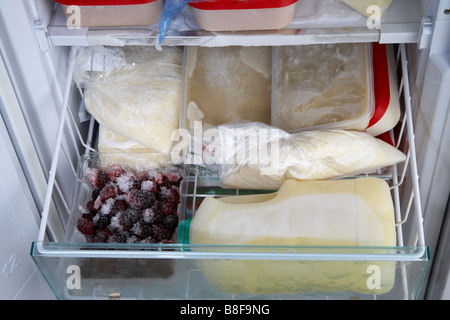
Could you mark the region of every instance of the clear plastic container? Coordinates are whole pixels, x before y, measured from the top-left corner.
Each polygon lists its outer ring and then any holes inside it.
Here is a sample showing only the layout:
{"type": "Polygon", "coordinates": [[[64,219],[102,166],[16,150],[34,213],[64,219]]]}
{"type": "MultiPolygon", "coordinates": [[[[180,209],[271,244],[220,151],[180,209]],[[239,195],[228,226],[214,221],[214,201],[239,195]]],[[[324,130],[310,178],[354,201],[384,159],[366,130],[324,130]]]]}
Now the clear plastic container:
{"type": "Polygon", "coordinates": [[[182,182],[185,176],[183,169],[170,164],[163,167],[137,167],[136,164],[144,164],[152,156],[147,153],[133,154],[133,165],[128,167],[122,163],[118,165],[112,163],[110,159],[118,159],[115,155],[100,155],[96,152],[91,152],[82,156],[78,168],[78,183],[75,189],[74,197],[66,235],[66,241],[80,243],[176,243],[176,229],[180,220],[180,209],[182,182]],[[165,229],[155,230],[160,227],[165,229]]]}
{"type": "Polygon", "coordinates": [[[70,23],[79,27],[104,27],[127,26],[150,25],[157,22],[164,6],[164,0],[118,0],[114,1],[96,0],[54,0],[62,5],[63,10],[68,20],[70,19],[70,23]]]}
{"type": "Polygon", "coordinates": [[[274,54],[272,120],[272,124],[290,133],[315,129],[333,129],[366,130],[374,111],[373,69],[371,43],[344,43],[342,44],[323,44],[308,46],[290,46],[276,47],[274,54]]]}
{"type": "Polygon", "coordinates": [[[224,0],[207,0],[205,1],[199,0],[197,1],[192,1],[188,4],[193,8],[195,20],[202,29],[210,31],[232,31],[283,29],[292,21],[294,14],[296,0],[244,0],[240,1],[224,0]]]}

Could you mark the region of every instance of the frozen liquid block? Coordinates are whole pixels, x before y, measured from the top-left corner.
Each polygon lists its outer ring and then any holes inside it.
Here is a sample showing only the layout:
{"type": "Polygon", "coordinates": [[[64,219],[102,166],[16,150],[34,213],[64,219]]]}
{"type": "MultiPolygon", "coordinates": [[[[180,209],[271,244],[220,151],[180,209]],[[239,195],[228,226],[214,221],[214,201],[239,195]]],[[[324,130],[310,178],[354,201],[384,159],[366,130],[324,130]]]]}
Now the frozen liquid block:
{"type": "Polygon", "coordinates": [[[380,9],[380,15],[382,16],[387,10],[390,6],[394,0],[341,0],[341,2],[346,4],[363,15],[369,17],[373,14],[373,10],[369,7],[372,6],[378,6],[380,9]]]}
{"type": "MultiPolygon", "coordinates": [[[[263,195],[235,196],[224,198],[205,198],[191,222],[190,235],[190,244],[197,244],[320,246],[352,246],[354,251],[365,246],[396,246],[396,237],[393,205],[388,185],[385,181],[377,178],[361,178],[350,180],[314,181],[287,180],[277,193],[263,195]]],[[[264,260],[208,260],[199,261],[198,265],[205,277],[220,290],[236,293],[253,293],[257,294],[329,291],[349,291],[376,294],[381,294],[390,290],[394,284],[395,263],[378,261],[328,261],[294,260],[290,261],[264,260]],[[368,282],[367,268],[372,264],[380,268],[380,282],[375,290],[368,282]]]]}
{"type": "Polygon", "coordinates": [[[86,87],[85,94],[85,103],[87,109],[97,121],[109,130],[140,143],[156,152],[169,154],[173,143],[171,139],[172,133],[179,128],[179,119],[181,88],[181,76],[183,49],[170,46],[161,52],[151,47],[133,47],[124,49],[124,54],[128,65],[115,69],[100,76],[86,87]]]}
{"type": "Polygon", "coordinates": [[[277,48],[276,69],[275,108],[275,125],[284,130],[291,132],[309,129],[342,129],[365,130],[374,112],[372,64],[370,60],[370,45],[362,43],[350,44],[323,44],[307,46],[286,46],[277,48]]]}
{"type": "Polygon", "coordinates": [[[271,97],[272,49],[268,47],[238,47],[233,46],[216,48],[202,47],[189,47],[187,65],[186,108],[194,102],[203,115],[201,121],[214,126],[236,120],[244,120],[260,122],[270,124],[271,118],[271,97]]]}

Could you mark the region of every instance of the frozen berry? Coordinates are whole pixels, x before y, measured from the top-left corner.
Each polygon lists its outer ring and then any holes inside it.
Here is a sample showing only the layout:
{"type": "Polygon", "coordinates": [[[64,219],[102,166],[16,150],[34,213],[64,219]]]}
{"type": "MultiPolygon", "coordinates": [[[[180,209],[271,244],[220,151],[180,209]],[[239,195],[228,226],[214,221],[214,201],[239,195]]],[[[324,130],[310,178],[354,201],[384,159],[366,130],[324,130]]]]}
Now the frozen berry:
{"type": "Polygon", "coordinates": [[[108,214],[100,214],[99,213],[98,218],[95,224],[95,227],[99,229],[106,229],[109,225],[111,221],[111,216],[108,214]]]}
{"type": "Polygon", "coordinates": [[[150,237],[152,233],[151,225],[141,222],[137,222],[133,227],[132,232],[141,240],[150,237]]]}
{"type": "Polygon", "coordinates": [[[163,217],[159,214],[159,210],[154,210],[154,208],[148,208],[143,210],[143,219],[145,223],[152,224],[161,222],[162,218],[163,217]]]}
{"type": "Polygon", "coordinates": [[[153,194],[157,194],[159,191],[158,185],[153,181],[151,180],[144,180],[141,184],[141,190],[147,190],[153,193],[153,194]]]}
{"type": "Polygon", "coordinates": [[[134,208],[130,208],[120,214],[120,222],[124,230],[128,230],[132,228],[134,224],[141,220],[142,216],[140,210],[134,208]]]}
{"type": "Polygon", "coordinates": [[[91,195],[91,199],[95,201],[98,197],[100,193],[101,189],[102,188],[97,188],[93,190],[91,195]]]}
{"type": "Polygon", "coordinates": [[[95,215],[95,213],[91,212],[87,213],[82,214],[82,217],[92,222],[95,215]]]}
{"type": "Polygon", "coordinates": [[[103,188],[109,181],[109,179],[107,173],[97,168],[93,168],[88,170],[88,176],[91,183],[94,187],[95,188],[103,188]]]}
{"type": "Polygon", "coordinates": [[[100,229],[102,230],[97,230],[93,238],[93,242],[98,243],[106,243],[111,235],[112,234],[110,230],[104,229],[100,229]]]}
{"type": "Polygon", "coordinates": [[[135,189],[140,187],[140,185],[138,181],[134,175],[130,173],[125,173],[116,179],[116,183],[118,188],[120,192],[125,193],[129,192],[130,190],[135,189]]]}
{"type": "Polygon", "coordinates": [[[117,190],[114,184],[109,184],[102,188],[99,194],[100,199],[103,201],[107,200],[108,199],[113,198],[116,196],[116,192],[117,190]]]}
{"type": "Polygon", "coordinates": [[[161,207],[161,212],[166,215],[167,215],[178,212],[177,211],[178,205],[176,203],[172,203],[166,202],[168,203],[164,203],[161,207]]]}
{"type": "Polygon", "coordinates": [[[172,214],[173,215],[169,215],[165,216],[165,217],[162,223],[165,227],[171,230],[175,230],[178,225],[178,218],[177,216],[172,214]]]}
{"type": "Polygon", "coordinates": [[[120,212],[121,211],[125,211],[128,207],[128,205],[126,201],[122,199],[117,199],[114,203],[114,205],[112,209],[112,213],[120,212]]]}
{"type": "Polygon", "coordinates": [[[127,235],[122,233],[117,232],[113,232],[109,237],[107,241],[107,242],[112,243],[126,243],[127,239],[127,235]]]}
{"type": "Polygon", "coordinates": [[[126,173],[125,169],[122,168],[122,167],[115,165],[114,165],[110,167],[107,172],[108,177],[111,181],[116,182],[118,177],[119,178],[122,175],[126,173]]]}
{"type": "Polygon", "coordinates": [[[95,208],[95,202],[92,200],[90,200],[86,205],[87,208],[89,212],[96,213],[98,210],[98,208],[95,208]]]}
{"type": "Polygon", "coordinates": [[[128,203],[129,203],[131,207],[138,208],[142,209],[149,208],[154,204],[156,198],[154,194],[151,192],[147,190],[143,190],[133,189],[127,195],[128,203]]]}
{"type": "Polygon", "coordinates": [[[86,235],[90,235],[93,234],[94,230],[94,226],[92,222],[87,219],[83,217],[80,217],[78,221],[78,230],[82,233],[86,235]]]}
{"type": "Polygon", "coordinates": [[[173,234],[173,232],[164,226],[160,224],[156,224],[151,226],[152,232],[152,236],[155,240],[160,241],[165,239],[167,240],[171,238],[173,234]]]}

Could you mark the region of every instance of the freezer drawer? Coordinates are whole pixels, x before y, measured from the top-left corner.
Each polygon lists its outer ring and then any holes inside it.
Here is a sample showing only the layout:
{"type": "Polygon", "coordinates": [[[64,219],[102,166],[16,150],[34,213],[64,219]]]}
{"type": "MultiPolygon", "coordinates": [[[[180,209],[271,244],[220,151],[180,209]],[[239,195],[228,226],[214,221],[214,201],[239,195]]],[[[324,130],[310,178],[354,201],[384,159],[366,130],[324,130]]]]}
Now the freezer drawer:
{"type": "MultiPolygon", "coordinates": [[[[46,240],[48,209],[53,193],[57,188],[55,177],[60,156],[62,136],[71,120],[68,108],[62,108],[61,121],[59,129],[59,144],[56,146],[39,237],[32,245],[30,253],[58,299],[283,299],[413,299],[417,298],[429,261],[428,249],[424,241],[412,122],[407,64],[404,45],[399,45],[399,61],[404,74],[400,91],[404,101],[403,117],[400,124],[392,133],[396,138],[395,146],[403,149],[407,155],[406,162],[365,175],[378,177],[388,182],[394,206],[397,243],[396,247],[257,245],[195,245],[189,243],[189,224],[200,202],[206,197],[266,193],[271,191],[228,189],[222,189],[204,168],[193,165],[182,167],[185,172],[180,195],[181,199],[178,214],[180,219],[177,231],[177,241],[173,243],[99,243],[71,242],[64,239],[46,240]],[[411,194],[408,203],[401,203],[399,193],[411,194]],[[403,239],[414,239],[411,243],[403,239]]],[[[70,97],[72,73],[68,78],[65,98],[70,97]]],[[[93,149],[87,141],[81,141],[88,153],[93,149]]],[[[72,50],[69,70],[73,70],[74,55],[72,50]]],[[[81,134],[75,134],[75,138],[82,138],[81,134]]]]}

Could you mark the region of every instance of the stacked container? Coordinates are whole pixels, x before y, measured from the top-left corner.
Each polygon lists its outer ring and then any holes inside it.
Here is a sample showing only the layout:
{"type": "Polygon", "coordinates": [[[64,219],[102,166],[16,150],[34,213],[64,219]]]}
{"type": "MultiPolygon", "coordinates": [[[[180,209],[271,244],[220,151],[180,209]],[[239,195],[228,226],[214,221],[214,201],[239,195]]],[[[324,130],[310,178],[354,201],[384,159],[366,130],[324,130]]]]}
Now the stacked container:
{"type": "Polygon", "coordinates": [[[54,0],[60,3],[69,23],[81,27],[104,27],[127,26],[150,25],[156,23],[163,9],[164,4],[164,0],[54,0]]]}
{"type": "Polygon", "coordinates": [[[202,29],[210,31],[232,31],[261,30],[280,29],[286,27],[293,19],[296,0],[202,0],[195,0],[188,3],[193,9],[195,18],[198,24],[202,29]]]}

